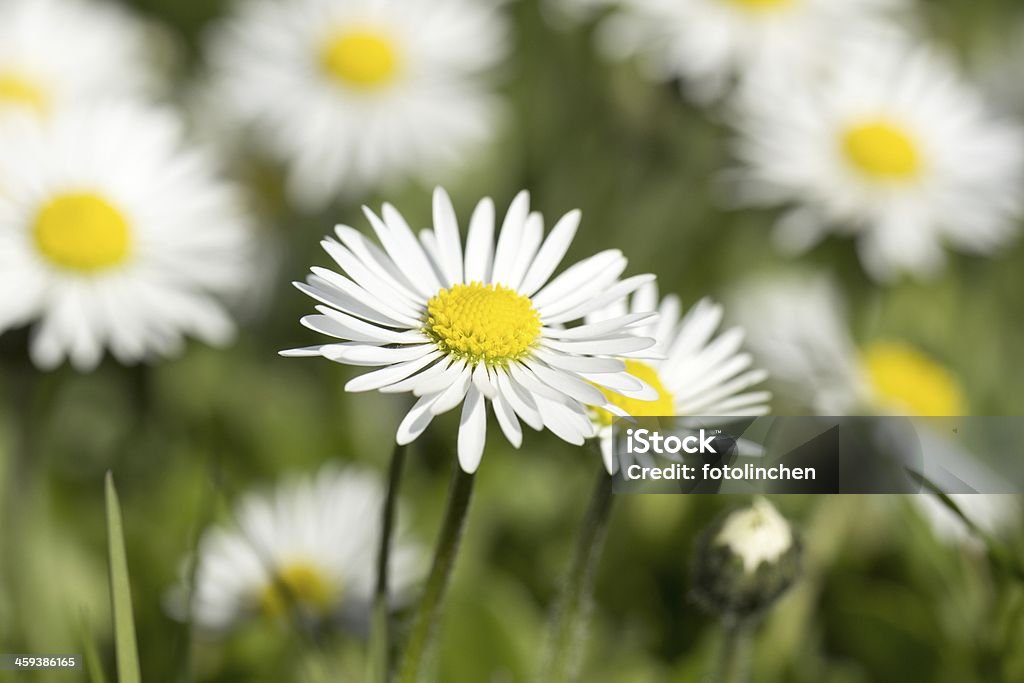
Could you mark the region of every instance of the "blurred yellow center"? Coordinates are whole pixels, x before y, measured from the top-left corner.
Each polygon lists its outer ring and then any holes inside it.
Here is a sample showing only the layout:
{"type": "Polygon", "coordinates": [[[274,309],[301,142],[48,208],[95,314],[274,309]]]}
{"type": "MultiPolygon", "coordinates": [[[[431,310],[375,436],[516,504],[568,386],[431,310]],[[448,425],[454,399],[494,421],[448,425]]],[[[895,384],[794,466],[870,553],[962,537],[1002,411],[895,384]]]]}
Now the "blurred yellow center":
{"type": "MultiPolygon", "coordinates": [[[[675,416],[675,407],[674,398],[661,381],[656,370],[652,366],[640,361],[629,359],[625,361],[626,371],[630,374],[646,383],[656,390],[658,395],[657,399],[650,401],[645,401],[632,398],[616,393],[603,387],[599,387],[609,402],[625,411],[632,416],[640,417],[675,416]]],[[[610,425],[615,417],[612,413],[598,408],[596,412],[599,423],[610,425]]]]}
{"type": "Polygon", "coordinates": [[[289,606],[320,613],[326,612],[336,600],[337,592],[332,583],[317,566],[305,562],[297,562],[285,566],[279,570],[274,582],[267,586],[260,597],[260,606],[264,614],[273,617],[279,617],[287,613],[289,606]]]}
{"type": "Polygon", "coordinates": [[[952,416],[963,415],[966,410],[966,403],[959,383],[950,371],[913,347],[899,342],[880,342],[869,345],[863,352],[863,365],[877,400],[885,409],[913,416],[952,416]]]}
{"type": "Polygon", "coordinates": [[[859,172],[870,179],[886,181],[911,179],[918,175],[921,168],[920,152],[916,143],[909,134],[899,127],[887,121],[879,120],[856,125],[846,130],[842,138],[842,149],[850,164],[859,172]]]}
{"type": "Polygon", "coordinates": [[[783,8],[793,4],[796,0],[726,0],[727,3],[748,11],[757,12],[774,10],[783,8]]]}
{"type": "Polygon", "coordinates": [[[14,73],[0,73],[0,106],[13,106],[27,108],[38,114],[45,113],[48,103],[44,91],[29,79],[14,73]]]}
{"type": "Polygon", "coordinates": [[[443,289],[427,302],[427,318],[425,330],[443,352],[463,359],[474,365],[480,362],[502,365],[525,356],[541,333],[540,317],[529,298],[501,285],[474,283],[458,284],[449,289],[443,289]]]}
{"type": "Polygon", "coordinates": [[[36,217],[34,225],[34,239],[39,252],[54,264],[67,269],[83,272],[96,272],[124,263],[130,251],[131,237],[128,221],[120,211],[99,195],[87,192],[58,195],[42,206],[36,217]]]}
{"type": "Polygon", "coordinates": [[[388,84],[394,80],[399,70],[398,52],[392,40],[381,32],[373,30],[345,30],[330,37],[323,46],[320,55],[321,64],[326,73],[343,85],[366,89],[374,89],[388,84]]]}

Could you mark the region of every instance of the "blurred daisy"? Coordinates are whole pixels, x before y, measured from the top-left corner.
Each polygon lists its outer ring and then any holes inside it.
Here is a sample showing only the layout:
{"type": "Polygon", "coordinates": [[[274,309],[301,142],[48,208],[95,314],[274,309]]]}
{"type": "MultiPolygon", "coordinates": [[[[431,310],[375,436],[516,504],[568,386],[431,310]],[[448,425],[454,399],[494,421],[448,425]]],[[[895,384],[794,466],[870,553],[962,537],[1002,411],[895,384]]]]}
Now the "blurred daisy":
{"type": "MultiPolygon", "coordinates": [[[[651,283],[640,288],[628,301],[624,299],[587,317],[587,324],[616,319],[657,309],[658,317],[634,327],[636,334],[656,339],[656,346],[624,359],[627,371],[655,389],[659,395],[652,401],[643,401],[603,389],[607,400],[632,416],[671,416],[680,415],[703,416],[763,415],[769,412],[770,391],[747,391],[768,376],[763,370],[753,369],[751,354],[739,352],[744,334],[739,327],[715,335],[722,319],[722,307],[706,299],[699,301],[680,319],[680,300],[671,294],[658,303],[657,285],[651,283]]],[[[613,471],[612,450],[612,430],[613,414],[599,408],[592,411],[598,431],[603,458],[609,471],[613,471]]]]}
{"type": "Polygon", "coordinates": [[[146,27],[116,4],[93,0],[4,0],[0,5],[0,120],[18,112],[46,116],[72,105],[110,96],[138,94],[151,86],[146,27]]]}
{"type": "Polygon", "coordinates": [[[409,176],[436,176],[440,167],[454,167],[473,147],[488,138],[495,123],[495,102],[483,76],[505,56],[506,28],[495,2],[472,0],[407,0],[399,3],[374,0],[249,0],[239,3],[236,14],[212,36],[210,47],[214,85],[222,103],[236,120],[254,125],[274,153],[288,164],[290,194],[305,207],[323,205],[339,193],[349,194],[409,176]]]}
{"type": "Polygon", "coordinates": [[[850,51],[827,82],[806,82],[799,79],[766,79],[746,91],[738,108],[736,124],[740,132],[736,153],[745,167],[741,172],[746,200],[764,205],[791,204],[797,206],[781,220],[776,235],[780,247],[799,252],[813,245],[829,231],[856,235],[862,263],[874,278],[886,281],[903,271],[925,276],[944,266],[943,244],[971,252],[991,253],[1011,239],[1021,211],[1023,137],[1019,128],[989,115],[976,93],[959,80],[952,66],[930,50],[878,44],[870,50],[850,51]]]}
{"type": "Polygon", "coordinates": [[[829,279],[819,275],[798,274],[748,282],[735,296],[731,309],[750,334],[749,344],[756,358],[763,364],[792,400],[813,414],[828,415],[892,414],[912,416],[963,416],[967,409],[964,391],[956,374],[922,349],[902,339],[881,339],[858,345],[853,339],[843,302],[829,279]]]}
{"type": "Polygon", "coordinates": [[[208,157],[184,146],[180,121],[168,111],[127,104],[107,104],[62,115],[44,127],[27,118],[3,140],[0,158],[0,290],[11,294],[0,302],[0,332],[37,320],[30,344],[35,364],[49,370],[68,357],[80,371],[95,367],[107,347],[120,362],[128,363],[178,352],[187,333],[212,343],[224,343],[232,336],[233,324],[214,295],[232,295],[244,286],[248,233],[233,189],[218,180],[208,157]]]}
{"type": "MultiPolygon", "coordinates": [[[[878,38],[893,10],[902,6],[904,0],[621,0],[617,3],[609,0],[603,3],[616,8],[600,28],[599,39],[603,51],[613,58],[637,57],[653,78],[668,80],[681,78],[690,93],[700,99],[719,97],[735,81],[763,71],[779,72],[789,77],[798,72],[816,73],[826,65],[838,44],[878,38]]],[[[597,0],[560,0],[565,4],[579,9],[593,7],[597,0]]]]}
{"type": "Polygon", "coordinates": [[[350,391],[410,392],[420,397],[398,428],[397,442],[409,443],[422,433],[434,417],[462,404],[457,456],[464,471],[476,471],[484,449],[488,400],[505,436],[517,448],[522,442],[520,420],[537,430],[546,427],[562,439],[578,445],[596,433],[585,406],[597,406],[619,415],[622,411],[607,400],[600,387],[648,401],[657,397],[655,390],[626,372],[624,361],[605,357],[649,349],[655,341],[635,334],[635,327],[653,319],[653,312],[629,314],[591,324],[563,327],[627,295],[654,276],[641,275],[619,280],[628,262],[618,250],[607,250],[578,263],[551,279],[570,245],[580,221],[579,210],[562,217],[544,240],[542,216],[529,210],[529,195],[522,191],[510,205],[495,246],[495,208],[490,198],[480,201],[471,218],[464,250],[453,206],[444,190],[436,189],[433,202],[433,229],[420,231],[418,240],[398,210],[385,203],[381,217],[363,208],[383,249],[344,224],[322,244],[346,275],[315,267],[305,283],[295,283],[300,290],[324,304],[316,308],[321,314],[303,317],[304,326],[342,341],[289,352],[285,355],[323,356],[338,363],[383,367],[355,378],[345,386],[350,391]]]}
{"type": "MultiPolygon", "coordinates": [[[[374,560],[378,545],[380,508],[384,493],[375,476],[363,471],[325,468],[314,478],[292,480],[269,494],[249,494],[237,508],[233,525],[208,529],[199,542],[189,610],[194,623],[205,629],[224,630],[251,616],[282,618],[290,614],[316,624],[343,616],[364,617],[373,596],[376,578],[374,560]]],[[[392,551],[391,588],[400,593],[413,584],[419,552],[414,546],[397,542],[392,551]]]]}

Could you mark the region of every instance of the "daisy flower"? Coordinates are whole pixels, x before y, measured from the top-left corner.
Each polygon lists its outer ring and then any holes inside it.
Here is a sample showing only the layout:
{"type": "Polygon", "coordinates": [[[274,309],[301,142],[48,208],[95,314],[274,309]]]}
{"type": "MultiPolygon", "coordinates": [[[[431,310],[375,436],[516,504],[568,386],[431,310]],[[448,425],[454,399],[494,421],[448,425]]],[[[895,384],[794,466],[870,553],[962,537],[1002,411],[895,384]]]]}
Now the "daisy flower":
{"type": "Polygon", "coordinates": [[[246,0],[238,3],[235,14],[211,37],[210,50],[215,91],[233,119],[253,126],[275,156],[287,163],[289,191],[295,201],[308,208],[324,205],[340,191],[349,194],[412,176],[436,176],[439,168],[454,168],[476,146],[488,139],[495,125],[496,102],[485,82],[486,73],[502,59],[506,50],[506,26],[495,2],[472,0],[408,0],[400,3],[375,0],[246,0]]]}
{"type": "MultiPolygon", "coordinates": [[[[769,410],[770,392],[747,390],[765,380],[767,372],[752,368],[752,356],[740,351],[744,334],[738,326],[716,335],[722,319],[722,306],[707,299],[700,300],[680,320],[681,304],[675,295],[666,296],[659,304],[657,286],[651,283],[640,288],[628,301],[624,299],[587,317],[587,323],[618,319],[631,313],[635,315],[657,309],[658,317],[634,327],[637,334],[653,338],[656,342],[654,346],[624,359],[627,371],[656,390],[657,398],[649,402],[602,389],[607,400],[632,416],[704,416],[765,415],[769,410]]],[[[612,448],[612,423],[615,416],[602,408],[591,411],[598,431],[604,462],[609,471],[613,471],[612,448]]]]}
{"type": "MultiPolygon", "coordinates": [[[[342,616],[358,616],[366,612],[372,599],[376,578],[374,560],[379,538],[379,512],[384,493],[376,477],[367,471],[326,468],[312,478],[297,479],[283,484],[271,493],[252,493],[242,500],[234,515],[234,523],[205,531],[198,545],[189,611],[195,624],[208,630],[224,630],[257,615],[280,619],[291,611],[316,623],[342,616]]],[[[391,588],[401,594],[415,582],[419,549],[406,543],[396,543],[392,551],[391,588]]]]}
{"type": "Polygon", "coordinates": [[[964,391],[955,372],[912,343],[898,338],[882,338],[859,344],[853,338],[843,302],[831,281],[821,274],[802,274],[759,279],[742,285],[731,306],[736,318],[750,333],[749,346],[790,398],[815,415],[892,414],[923,417],[964,415],[967,409],[964,391]]]}
{"type": "Polygon", "coordinates": [[[0,121],[14,114],[50,115],[69,106],[110,96],[138,94],[151,86],[146,27],[116,4],[93,0],[5,0],[0,6],[0,121]]]}
{"type": "Polygon", "coordinates": [[[75,110],[43,125],[26,118],[1,143],[0,163],[0,290],[11,293],[0,302],[0,332],[35,321],[30,350],[33,361],[41,368],[52,369],[66,357],[81,371],[96,367],[107,347],[120,362],[129,363],[179,351],[186,333],[216,344],[229,340],[233,324],[215,296],[235,294],[244,284],[248,231],[234,190],[217,179],[211,160],[184,145],[181,123],[170,111],[131,104],[112,103],[75,110]]]}
{"type": "Polygon", "coordinates": [[[928,48],[910,48],[896,44],[849,52],[828,80],[766,79],[746,90],[737,108],[736,125],[740,134],[735,150],[742,164],[741,189],[750,203],[793,206],[780,222],[776,235],[779,245],[792,252],[808,249],[830,231],[856,236],[862,264],[874,278],[887,281],[902,271],[926,276],[944,266],[944,244],[969,252],[991,253],[1012,238],[1021,212],[1021,187],[1024,182],[1021,129],[989,114],[979,96],[959,79],[953,67],[928,48]]]}
{"type": "Polygon", "coordinates": [[[349,226],[336,227],[337,240],[326,238],[321,244],[345,274],[314,266],[306,282],[295,285],[320,303],[319,314],[302,318],[304,326],[341,341],[283,353],[295,356],[321,356],[343,364],[383,367],[350,380],[347,391],[410,392],[419,398],[398,428],[397,443],[409,443],[420,435],[435,416],[462,405],[458,445],[459,462],[466,473],[477,470],[484,447],[488,401],[503,433],[516,448],[522,442],[521,420],[536,430],[547,428],[566,441],[579,445],[596,433],[586,406],[623,413],[602,394],[602,388],[649,401],[657,396],[652,388],[626,371],[624,361],[606,357],[649,349],[655,340],[635,334],[635,327],[652,319],[653,312],[628,314],[596,323],[565,327],[653,280],[652,274],[619,279],[628,262],[618,250],[607,250],[571,266],[552,279],[577,230],[581,212],[573,211],[561,218],[544,239],[542,215],[530,211],[527,192],[517,195],[507,212],[495,245],[495,208],[491,199],[480,200],[470,220],[465,248],[450,198],[439,188],[433,196],[433,227],[415,235],[396,208],[385,203],[381,218],[365,207],[364,212],[380,243],[380,247],[349,226]]]}
{"type": "MultiPolygon", "coordinates": [[[[840,43],[867,40],[889,30],[885,22],[895,10],[904,4],[902,0],[622,0],[615,2],[609,0],[603,3],[614,7],[610,16],[602,23],[598,36],[602,50],[612,58],[636,57],[653,78],[666,80],[681,79],[690,93],[701,100],[713,99],[723,94],[733,82],[765,70],[786,74],[790,78],[796,71],[815,73],[828,64],[828,58],[840,43]]],[[[596,0],[560,0],[571,6],[594,6],[596,0]]]]}

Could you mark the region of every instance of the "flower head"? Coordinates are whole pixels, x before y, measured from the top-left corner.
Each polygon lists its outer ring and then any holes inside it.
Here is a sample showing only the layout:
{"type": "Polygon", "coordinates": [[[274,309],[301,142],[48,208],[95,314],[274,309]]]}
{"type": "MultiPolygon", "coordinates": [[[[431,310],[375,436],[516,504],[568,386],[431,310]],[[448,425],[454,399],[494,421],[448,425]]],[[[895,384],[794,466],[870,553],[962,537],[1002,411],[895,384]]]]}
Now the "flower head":
{"type": "Polygon", "coordinates": [[[749,507],[734,511],[710,526],[703,533],[695,551],[692,570],[692,591],[695,598],[709,610],[725,618],[736,619],[748,618],[766,609],[791,587],[799,572],[801,549],[796,536],[789,523],[767,499],[758,497],[749,507]]]}
{"type": "Polygon", "coordinates": [[[410,392],[420,398],[398,428],[397,441],[404,444],[416,439],[436,416],[463,404],[458,449],[460,463],[467,472],[475,472],[483,452],[488,401],[506,438],[517,448],[522,442],[521,420],[537,430],[544,428],[577,445],[595,433],[587,405],[623,414],[602,392],[604,388],[633,398],[656,398],[652,387],[627,373],[624,361],[607,357],[650,348],[655,340],[635,334],[635,327],[653,318],[653,312],[628,314],[590,324],[565,327],[654,279],[644,275],[619,280],[627,261],[618,250],[607,250],[576,264],[552,279],[577,230],[581,214],[576,210],[561,218],[544,239],[542,215],[530,211],[528,193],[520,193],[511,204],[495,244],[495,208],[490,198],[480,201],[472,215],[465,246],[449,196],[439,188],[433,196],[433,228],[414,234],[399,211],[385,203],[381,217],[364,208],[380,247],[349,226],[336,227],[337,240],[328,238],[321,243],[345,274],[317,267],[298,288],[321,303],[318,314],[303,318],[303,325],[340,341],[284,353],[291,355],[321,356],[343,364],[381,367],[347,382],[348,391],[410,392]]]}
{"type": "MultiPolygon", "coordinates": [[[[352,469],[342,470],[327,467],[315,477],[288,481],[269,494],[253,493],[244,498],[235,512],[235,523],[206,530],[199,543],[190,609],[194,622],[205,629],[223,630],[246,618],[260,615],[280,619],[292,612],[312,622],[326,622],[344,613],[367,611],[375,585],[374,559],[379,536],[379,510],[384,492],[373,474],[352,469]]],[[[405,542],[392,549],[392,589],[400,592],[412,586],[419,550],[405,542]]]]}
{"type": "Polygon", "coordinates": [[[431,174],[462,161],[471,150],[488,138],[495,123],[496,103],[486,83],[486,74],[505,54],[505,26],[496,3],[467,0],[415,0],[395,4],[370,0],[246,0],[212,37],[210,45],[214,87],[229,119],[253,126],[274,155],[287,163],[291,198],[307,207],[321,206],[341,192],[351,193],[398,180],[431,174]]]}
{"type": "Polygon", "coordinates": [[[942,269],[945,244],[970,252],[988,254],[1004,244],[1015,234],[1022,207],[1021,183],[1024,178],[1023,134],[1019,127],[990,114],[978,94],[960,80],[954,68],[932,50],[899,44],[847,51],[827,79],[764,79],[748,88],[737,109],[736,125],[741,134],[735,149],[743,165],[743,190],[751,203],[795,205],[780,223],[775,237],[783,249],[799,252],[813,245],[830,231],[855,235],[863,267],[878,280],[890,280],[900,273],[927,275],[942,269]]]}
{"type": "Polygon", "coordinates": [[[129,363],[177,352],[187,334],[218,344],[229,339],[234,327],[217,298],[235,293],[244,281],[247,225],[234,189],[217,178],[213,164],[205,155],[184,145],[182,126],[172,112],[133,104],[109,103],[66,112],[43,125],[24,119],[4,138],[0,166],[0,288],[9,293],[0,304],[0,331],[35,321],[31,346],[32,359],[39,367],[53,368],[67,356],[78,369],[89,370],[99,362],[106,347],[122,362],[129,363]]]}
{"type": "MultiPolygon", "coordinates": [[[[642,400],[603,389],[608,401],[634,417],[764,415],[769,411],[770,392],[748,390],[766,379],[767,372],[754,368],[751,355],[741,351],[744,333],[735,327],[716,335],[723,313],[721,306],[705,298],[680,317],[681,305],[677,297],[670,295],[658,302],[657,285],[650,283],[640,288],[629,300],[623,299],[589,316],[586,322],[591,323],[657,310],[658,317],[635,327],[636,334],[653,338],[656,344],[649,349],[628,355],[624,359],[627,372],[653,388],[658,395],[652,400],[642,400]]],[[[593,414],[601,441],[601,447],[606,466],[612,470],[612,413],[598,408],[593,414]]]]}
{"type": "Polygon", "coordinates": [[[152,75],[147,67],[147,32],[143,24],[115,4],[99,0],[6,0],[0,6],[0,120],[19,114],[48,117],[68,107],[113,96],[129,96],[143,92],[151,87],[152,75]]]}

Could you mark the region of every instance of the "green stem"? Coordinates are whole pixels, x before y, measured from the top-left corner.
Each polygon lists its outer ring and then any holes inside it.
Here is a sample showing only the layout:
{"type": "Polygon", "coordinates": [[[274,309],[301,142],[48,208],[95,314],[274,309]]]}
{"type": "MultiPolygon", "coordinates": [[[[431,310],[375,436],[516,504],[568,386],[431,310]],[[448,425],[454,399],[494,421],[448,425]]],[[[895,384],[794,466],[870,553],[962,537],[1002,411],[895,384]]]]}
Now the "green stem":
{"type": "Polygon", "coordinates": [[[551,628],[549,654],[540,680],[546,683],[570,683],[577,678],[586,640],[592,603],[593,582],[602,552],[613,502],[612,489],[612,479],[603,468],[599,471],[589,506],[578,539],[570,571],[563,586],[551,628]]]}
{"type": "Polygon", "coordinates": [[[712,680],[716,683],[745,683],[750,680],[750,669],[753,640],[753,627],[747,620],[729,619],[723,623],[723,638],[718,661],[717,669],[712,680]]]}
{"type": "Polygon", "coordinates": [[[431,569],[419,604],[414,617],[413,627],[406,644],[399,677],[400,683],[417,683],[421,674],[425,655],[429,648],[437,624],[444,595],[457,553],[470,502],[475,476],[464,472],[456,461],[450,486],[446,510],[431,569]]]}
{"type": "Polygon", "coordinates": [[[388,657],[389,653],[389,601],[388,597],[391,539],[394,530],[398,495],[405,458],[406,446],[396,444],[393,451],[389,468],[388,486],[381,513],[381,525],[377,561],[377,577],[371,626],[367,681],[386,683],[389,675],[388,657]]]}

